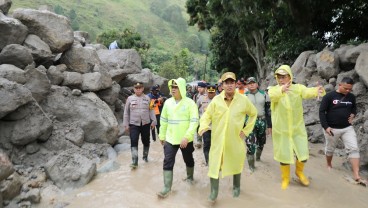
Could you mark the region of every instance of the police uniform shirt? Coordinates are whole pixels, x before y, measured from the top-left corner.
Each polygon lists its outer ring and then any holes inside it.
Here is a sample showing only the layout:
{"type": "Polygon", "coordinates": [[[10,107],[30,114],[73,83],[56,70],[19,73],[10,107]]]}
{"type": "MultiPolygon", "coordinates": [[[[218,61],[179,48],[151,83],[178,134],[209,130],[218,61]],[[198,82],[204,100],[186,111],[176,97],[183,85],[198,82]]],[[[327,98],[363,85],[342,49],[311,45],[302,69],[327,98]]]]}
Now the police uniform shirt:
{"type": "Polygon", "coordinates": [[[129,96],[126,102],[124,110],[124,115],[123,126],[135,125],[138,126],[145,125],[151,123],[151,119],[154,125],[156,125],[156,117],[153,110],[150,110],[149,106],[150,102],[150,98],[146,95],[137,96],[136,94],[129,96]]]}
{"type": "Polygon", "coordinates": [[[202,95],[198,98],[197,103],[198,108],[199,112],[199,117],[201,117],[205,111],[211,101],[211,98],[210,100],[207,94],[203,94],[205,95],[202,95]]]}

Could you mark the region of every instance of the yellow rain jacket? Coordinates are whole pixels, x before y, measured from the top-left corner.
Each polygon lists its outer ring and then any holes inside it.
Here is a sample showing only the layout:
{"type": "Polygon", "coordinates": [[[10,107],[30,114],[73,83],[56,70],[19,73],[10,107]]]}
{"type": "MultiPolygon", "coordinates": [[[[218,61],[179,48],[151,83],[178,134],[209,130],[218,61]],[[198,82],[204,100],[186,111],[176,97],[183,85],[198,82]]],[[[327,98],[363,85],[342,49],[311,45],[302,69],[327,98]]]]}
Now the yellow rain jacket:
{"type": "Polygon", "coordinates": [[[246,96],[236,92],[230,106],[226,105],[224,91],[217,96],[215,96],[200,119],[200,127],[198,131],[201,136],[205,131],[209,129],[209,126],[212,122],[211,142],[211,146],[209,154],[209,167],[208,176],[212,178],[219,178],[219,171],[222,170],[222,177],[241,173],[244,165],[246,149],[244,140],[239,135],[242,130],[247,137],[253,129],[257,116],[257,110],[251,102],[246,96]],[[244,128],[244,122],[247,114],[250,117],[247,124],[244,128]]]}
{"type": "Polygon", "coordinates": [[[181,140],[184,138],[188,139],[189,142],[192,142],[198,126],[198,109],[196,103],[191,99],[186,97],[186,83],[183,78],[179,78],[175,80],[170,80],[168,83],[171,92],[171,86],[173,81],[175,81],[179,88],[182,98],[177,104],[173,97],[172,97],[165,101],[161,114],[160,121],[160,127],[159,140],[165,140],[171,144],[176,145],[180,144],[181,140]]]}
{"type": "MultiPolygon", "coordinates": [[[[269,95],[271,102],[272,135],[274,154],[274,159],[282,163],[290,164],[294,164],[294,151],[299,161],[308,160],[309,155],[307,135],[303,115],[303,111],[302,100],[316,98],[318,95],[318,87],[307,88],[306,86],[299,84],[291,84],[287,93],[282,93],[282,89],[280,85],[270,87],[269,91],[269,95]]],[[[290,67],[286,65],[281,65],[275,72],[276,75],[278,70],[286,70],[293,81],[293,76],[290,67]]],[[[324,92],[321,96],[327,94],[324,92]]],[[[278,84],[279,80],[277,80],[278,84]]]]}

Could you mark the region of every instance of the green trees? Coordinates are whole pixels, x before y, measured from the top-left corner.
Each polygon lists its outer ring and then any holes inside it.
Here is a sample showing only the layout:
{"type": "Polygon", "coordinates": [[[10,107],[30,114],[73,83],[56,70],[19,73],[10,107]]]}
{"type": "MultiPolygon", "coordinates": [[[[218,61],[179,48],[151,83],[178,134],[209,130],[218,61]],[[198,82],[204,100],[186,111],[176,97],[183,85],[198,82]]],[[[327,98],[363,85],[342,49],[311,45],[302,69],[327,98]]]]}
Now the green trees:
{"type": "Polygon", "coordinates": [[[133,48],[140,52],[146,51],[150,48],[150,44],[143,40],[140,34],[136,32],[132,29],[126,28],[124,31],[110,30],[101,34],[97,36],[97,42],[102,44],[108,47],[110,43],[111,43],[116,40],[118,43],[119,48],[128,49],[133,48]]]}
{"type": "Polygon", "coordinates": [[[272,18],[272,9],[276,1],[270,1],[260,0],[256,1],[248,0],[238,0],[228,1],[214,0],[210,1],[206,0],[187,0],[187,11],[190,15],[190,19],[189,23],[192,25],[197,24],[200,29],[209,29],[212,33],[212,39],[211,50],[214,57],[211,64],[216,70],[220,71],[224,68],[228,68],[233,71],[248,68],[248,74],[257,73],[262,76],[265,72],[264,65],[264,59],[266,52],[266,43],[267,33],[266,28],[267,22],[272,18]],[[254,61],[250,64],[245,61],[252,60],[254,61]]]}
{"type": "Polygon", "coordinates": [[[265,67],[266,59],[291,63],[303,50],[321,50],[326,44],[337,45],[352,40],[362,41],[368,39],[368,34],[364,31],[368,24],[368,19],[365,15],[368,11],[368,5],[365,0],[328,0],[324,1],[314,0],[234,0],[230,1],[214,0],[186,0],[187,11],[190,16],[189,24],[193,25],[197,24],[198,28],[202,30],[211,30],[211,50],[214,57],[211,63],[215,69],[220,70],[227,68],[231,70],[239,69],[246,74],[255,74],[262,77],[267,71],[265,67]],[[252,71],[253,67],[257,70],[252,71]]]}
{"type": "Polygon", "coordinates": [[[219,76],[217,72],[213,70],[209,70],[209,66],[204,62],[207,61],[206,56],[199,56],[192,53],[186,48],[182,49],[182,50],[175,54],[166,61],[161,64],[158,69],[158,74],[163,77],[170,79],[181,77],[185,78],[189,82],[197,80],[203,79],[203,74],[206,73],[206,81],[214,83],[218,80],[219,76]]]}

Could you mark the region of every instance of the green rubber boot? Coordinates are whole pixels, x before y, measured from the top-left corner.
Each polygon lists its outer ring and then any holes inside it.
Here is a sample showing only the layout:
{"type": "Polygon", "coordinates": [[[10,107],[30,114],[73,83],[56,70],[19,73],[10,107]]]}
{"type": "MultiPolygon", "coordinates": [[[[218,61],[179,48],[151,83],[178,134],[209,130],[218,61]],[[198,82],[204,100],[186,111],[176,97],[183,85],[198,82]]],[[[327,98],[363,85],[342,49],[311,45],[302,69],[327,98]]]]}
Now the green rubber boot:
{"type": "Polygon", "coordinates": [[[239,197],[240,193],[240,188],[241,174],[235,174],[237,175],[233,175],[233,196],[234,198],[239,197]]]}
{"type": "Polygon", "coordinates": [[[250,172],[254,172],[255,170],[255,162],[254,155],[248,155],[247,153],[247,158],[250,170],[252,171],[250,172]]]}
{"type": "Polygon", "coordinates": [[[164,170],[163,174],[164,182],[164,187],[162,191],[157,193],[158,197],[161,198],[165,198],[170,194],[172,185],[173,177],[173,171],[170,171],[164,170]]]}
{"type": "Polygon", "coordinates": [[[262,150],[259,148],[257,148],[256,155],[256,161],[260,161],[261,160],[260,157],[261,159],[262,150]]]}
{"type": "Polygon", "coordinates": [[[193,184],[194,179],[193,174],[194,176],[194,167],[186,167],[187,177],[185,178],[185,182],[186,181],[191,184],[193,184]]]}
{"type": "Polygon", "coordinates": [[[211,190],[209,197],[208,196],[208,201],[212,204],[214,204],[217,198],[219,189],[219,179],[210,178],[211,190]]]}

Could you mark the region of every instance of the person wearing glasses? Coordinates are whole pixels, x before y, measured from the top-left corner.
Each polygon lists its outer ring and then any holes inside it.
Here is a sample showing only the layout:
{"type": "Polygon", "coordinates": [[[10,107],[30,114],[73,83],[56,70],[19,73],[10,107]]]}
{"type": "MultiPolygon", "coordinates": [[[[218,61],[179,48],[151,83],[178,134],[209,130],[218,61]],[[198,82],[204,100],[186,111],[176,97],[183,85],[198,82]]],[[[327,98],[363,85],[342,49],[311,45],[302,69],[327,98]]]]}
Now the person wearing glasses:
{"type": "Polygon", "coordinates": [[[156,117],[154,111],[150,107],[150,98],[143,93],[144,89],[143,83],[139,82],[134,85],[134,94],[128,97],[125,106],[124,110],[123,125],[127,133],[128,131],[130,135],[131,145],[132,163],[130,167],[135,170],[138,166],[138,144],[139,136],[141,136],[141,140],[143,144],[143,160],[148,163],[148,156],[150,145],[150,129],[154,128],[156,124],[156,117]]]}
{"type": "Polygon", "coordinates": [[[309,88],[303,85],[292,83],[293,77],[290,67],[287,65],[281,65],[275,72],[275,77],[278,85],[270,87],[268,92],[271,102],[272,137],[273,143],[274,159],[280,163],[281,175],[282,178],[281,189],[285,190],[288,186],[290,181],[290,164],[294,164],[294,154],[296,157],[296,169],[295,173],[302,185],[307,186],[309,185],[309,181],[303,172],[305,163],[309,158],[309,153],[307,135],[303,115],[303,107],[302,103],[303,99],[309,99],[321,97],[325,94],[325,90],[321,85],[309,88]]]}

